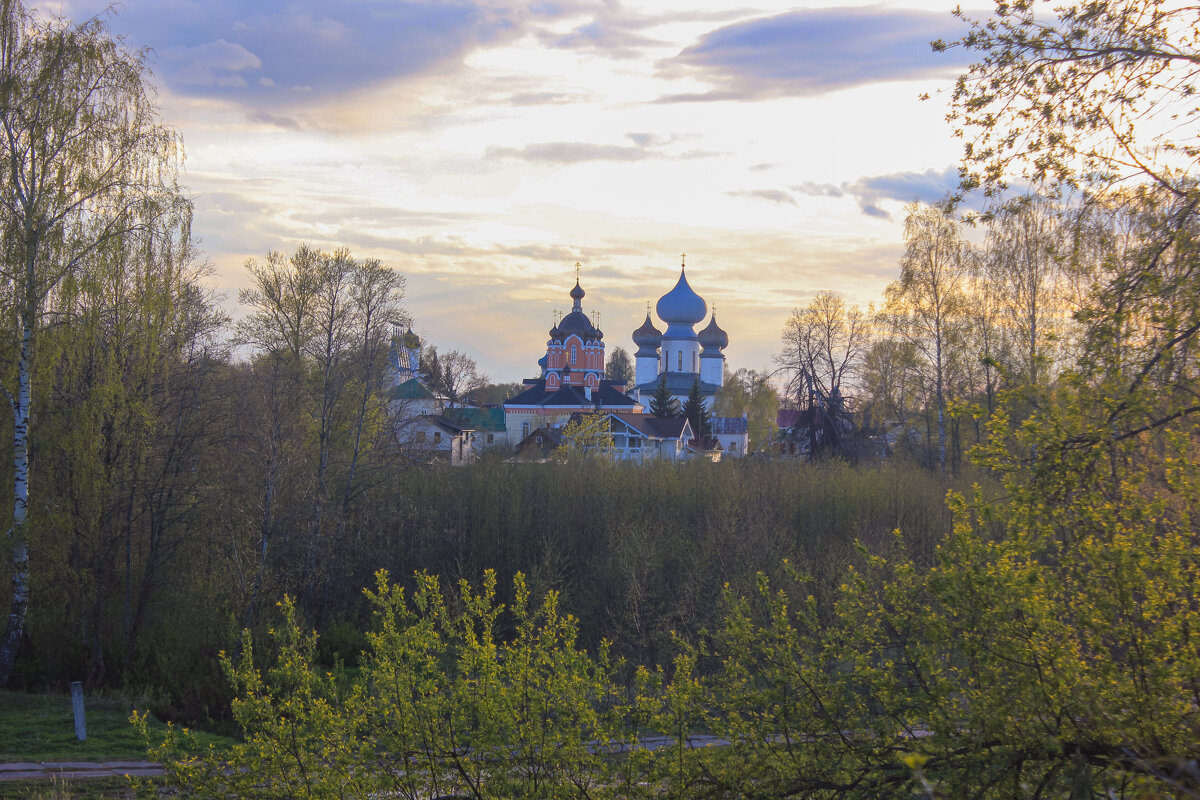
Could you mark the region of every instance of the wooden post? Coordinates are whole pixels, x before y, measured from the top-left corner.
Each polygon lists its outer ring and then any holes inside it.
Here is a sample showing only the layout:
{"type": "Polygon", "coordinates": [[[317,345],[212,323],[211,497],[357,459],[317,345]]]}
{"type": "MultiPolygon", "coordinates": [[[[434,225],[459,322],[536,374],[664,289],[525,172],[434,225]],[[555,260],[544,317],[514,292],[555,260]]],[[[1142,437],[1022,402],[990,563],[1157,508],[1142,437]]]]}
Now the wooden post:
{"type": "Polygon", "coordinates": [[[70,683],[70,692],[74,717],[75,733],[78,740],[82,741],[86,739],[86,729],[84,712],[83,693],[81,682],[76,681],[70,683]]]}

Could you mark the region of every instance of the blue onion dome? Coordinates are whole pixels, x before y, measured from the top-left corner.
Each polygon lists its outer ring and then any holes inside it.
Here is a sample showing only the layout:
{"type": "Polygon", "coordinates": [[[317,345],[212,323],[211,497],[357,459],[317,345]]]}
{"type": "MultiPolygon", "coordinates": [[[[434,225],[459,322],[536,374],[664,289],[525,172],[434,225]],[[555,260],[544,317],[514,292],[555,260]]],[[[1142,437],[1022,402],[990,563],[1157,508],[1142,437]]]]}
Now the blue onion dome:
{"type": "Polygon", "coordinates": [[[691,289],[686,279],[685,271],[681,269],[680,277],[675,287],[657,301],[656,310],[659,318],[671,325],[681,324],[691,326],[703,320],[707,313],[707,307],[705,301],[691,289]]]}
{"type": "Polygon", "coordinates": [[[581,287],[578,278],[575,287],[570,291],[570,295],[577,306],[584,297],[586,292],[581,287]]]}
{"type": "Polygon", "coordinates": [[[633,332],[632,337],[633,343],[640,348],[647,347],[653,349],[657,348],[661,345],[662,334],[652,323],[649,312],[647,312],[645,320],[642,326],[633,332]]]}
{"type": "Polygon", "coordinates": [[[537,361],[537,365],[544,371],[548,366],[548,354],[543,356],[537,361]]]}
{"type": "Polygon", "coordinates": [[[716,324],[715,312],[708,325],[699,333],[697,338],[700,344],[706,351],[713,350],[722,350],[728,346],[728,334],[716,324]]]}

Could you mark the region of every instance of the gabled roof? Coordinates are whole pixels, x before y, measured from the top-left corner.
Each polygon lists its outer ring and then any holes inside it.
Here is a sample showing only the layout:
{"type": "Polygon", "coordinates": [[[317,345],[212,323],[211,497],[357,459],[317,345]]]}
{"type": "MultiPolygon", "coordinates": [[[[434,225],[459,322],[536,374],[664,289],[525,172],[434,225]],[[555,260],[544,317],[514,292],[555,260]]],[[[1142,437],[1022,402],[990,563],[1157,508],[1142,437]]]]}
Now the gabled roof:
{"type": "Polygon", "coordinates": [[[678,417],[671,417],[661,418],[648,414],[613,413],[611,416],[648,438],[661,439],[670,439],[691,438],[692,434],[689,422],[686,418],[678,417]]]}
{"type": "Polygon", "coordinates": [[[387,399],[392,400],[432,400],[436,399],[435,395],[420,381],[415,378],[410,378],[392,389],[387,395],[387,399]]]}
{"type": "Polygon", "coordinates": [[[475,429],[469,425],[463,424],[457,421],[449,419],[444,416],[431,416],[427,418],[434,424],[452,434],[457,435],[464,432],[474,431],[475,429]]]}

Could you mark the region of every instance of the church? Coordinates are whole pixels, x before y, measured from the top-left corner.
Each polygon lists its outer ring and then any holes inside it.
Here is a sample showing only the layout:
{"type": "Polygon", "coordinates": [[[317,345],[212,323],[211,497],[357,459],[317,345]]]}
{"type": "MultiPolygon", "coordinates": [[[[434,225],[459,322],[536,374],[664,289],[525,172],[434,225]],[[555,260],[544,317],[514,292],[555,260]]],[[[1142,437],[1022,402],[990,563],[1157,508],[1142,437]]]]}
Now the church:
{"type": "MultiPolygon", "coordinates": [[[[711,411],[714,396],[722,385],[728,337],[712,317],[698,334],[694,327],[708,317],[708,305],[688,284],[684,261],[676,286],[660,298],[654,309],[666,330],[657,330],[648,311],[643,325],[631,334],[636,347],[634,386],[605,379],[605,334],[583,310],[584,291],[578,278],[569,293],[573,309],[550,327],[546,353],[538,362],[540,377],[524,380],[524,390],[503,404],[509,442],[521,442],[535,430],[560,427],[574,413],[610,412],[625,421],[644,414],[661,381],[682,406],[696,382],[711,411]]],[[[748,436],[745,418],[715,418],[713,435],[721,450],[732,455],[745,454],[748,436]]]]}

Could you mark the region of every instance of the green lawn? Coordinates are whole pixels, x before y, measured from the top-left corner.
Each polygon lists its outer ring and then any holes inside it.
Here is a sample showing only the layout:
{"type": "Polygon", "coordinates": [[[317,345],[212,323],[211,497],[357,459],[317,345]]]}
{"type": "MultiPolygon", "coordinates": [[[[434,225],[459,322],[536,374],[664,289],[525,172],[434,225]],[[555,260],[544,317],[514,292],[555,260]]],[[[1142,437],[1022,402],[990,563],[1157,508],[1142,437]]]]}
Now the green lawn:
{"type": "MultiPolygon", "coordinates": [[[[76,740],[70,699],[68,695],[34,694],[0,691],[0,762],[145,760],[146,756],[144,745],[129,721],[132,705],[129,700],[85,698],[86,741],[76,740]]],[[[217,743],[230,740],[212,736],[207,738],[217,743]]]]}

